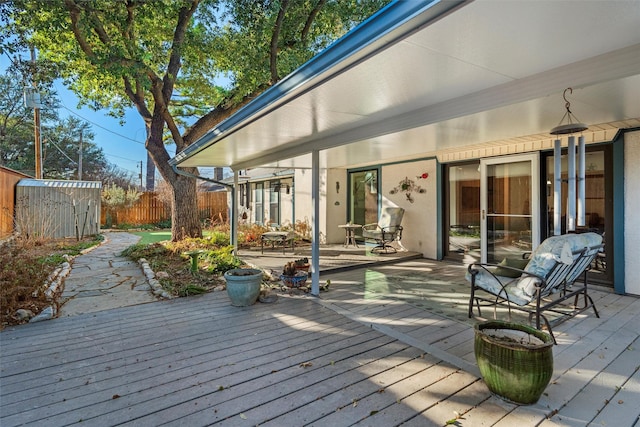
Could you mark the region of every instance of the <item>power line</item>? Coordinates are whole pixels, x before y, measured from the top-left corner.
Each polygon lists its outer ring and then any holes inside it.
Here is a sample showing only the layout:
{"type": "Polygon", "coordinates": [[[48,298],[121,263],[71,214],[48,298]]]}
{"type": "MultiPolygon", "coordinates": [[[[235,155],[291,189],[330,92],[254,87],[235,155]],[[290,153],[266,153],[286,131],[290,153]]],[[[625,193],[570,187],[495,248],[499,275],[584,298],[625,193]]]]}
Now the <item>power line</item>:
{"type": "Polygon", "coordinates": [[[103,152],[104,155],[111,157],[113,157],[129,161],[138,163],[139,161],[140,160],[136,160],[123,157],[116,155],[110,154],[103,152]]]}
{"type": "Polygon", "coordinates": [[[118,133],[111,130],[84,117],[75,112],[68,108],[61,102],[62,108],[63,108],[72,114],[96,126],[113,134],[130,141],[143,145],[146,143],[142,142],[141,142],[118,133]]]}

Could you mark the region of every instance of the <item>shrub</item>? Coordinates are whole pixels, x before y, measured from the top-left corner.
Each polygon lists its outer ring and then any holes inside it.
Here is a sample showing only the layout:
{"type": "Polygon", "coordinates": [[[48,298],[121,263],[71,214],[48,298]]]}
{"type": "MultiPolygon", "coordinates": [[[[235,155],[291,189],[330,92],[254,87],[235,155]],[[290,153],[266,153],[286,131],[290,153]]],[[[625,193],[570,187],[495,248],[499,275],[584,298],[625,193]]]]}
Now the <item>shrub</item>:
{"type": "Polygon", "coordinates": [[[242,263],[240,259],[233,255],[233,246],[228,246],[218,249],[212,250],[204,254],[204,258],[208,264],[207,271],[214,273],[223,273],[229,270],[240,267],[242,263]]]}

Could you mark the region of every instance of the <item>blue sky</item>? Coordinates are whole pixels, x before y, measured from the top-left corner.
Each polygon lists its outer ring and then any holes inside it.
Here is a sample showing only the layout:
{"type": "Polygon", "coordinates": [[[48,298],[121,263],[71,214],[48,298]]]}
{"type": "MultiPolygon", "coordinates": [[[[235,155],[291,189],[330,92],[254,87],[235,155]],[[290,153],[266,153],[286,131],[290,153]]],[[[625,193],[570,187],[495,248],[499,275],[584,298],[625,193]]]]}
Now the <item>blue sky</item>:
{"type": "MultiPolygon", "coordinates": [[[[128,110],[125,115],[124,124],[120,125],[120,120],[110,117],[107,110],[95,111],[87,107],[78,108],[78,99],[73,92],[65,88],[61,80],[57,80],[54,84],[55,89],[61,102],[61,108],[57,111],[61,119],[72,115],[84,120],[89,123],[95,136],[94,141],[104,152],[109,162],[114,164],[125,170],[131,171],[137,178],[141,160],[143,164],[143,176],[146,172],[147,160],[146,150],[144,146],[145,136],[144,122],[135,109],[128,110]]],[[[4,71],[10,63],[6,55],[0,55],[0,70],[4,71]]],[[[175,146],[169,146],[168,149],[171,156],[175,155],[175,146]]],[[[42,134],[43,140],[47,137],[42,134]]]]}

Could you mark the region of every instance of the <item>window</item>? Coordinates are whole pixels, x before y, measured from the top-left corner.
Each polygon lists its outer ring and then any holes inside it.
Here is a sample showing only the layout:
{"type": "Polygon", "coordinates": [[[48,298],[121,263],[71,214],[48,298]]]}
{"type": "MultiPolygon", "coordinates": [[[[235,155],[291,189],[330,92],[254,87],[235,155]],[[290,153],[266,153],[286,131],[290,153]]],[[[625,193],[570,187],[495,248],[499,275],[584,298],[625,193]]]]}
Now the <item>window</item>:
{"type": "Polygon", "coordinates": [[[269,194],[269,221],[271,224],[280,225],[280,189],[281,185],[279,180],[274,180],[269,182],[270,193],[269,194]]]}
{"type": "Polygon", "coordinates": [[[255,188],[255,198],[254,196],[255,204],[255,222],[259,224],[264,224],[264,210],[263,201],[264,183],[260,182],[261,183],[256,183],[255,188]]]}

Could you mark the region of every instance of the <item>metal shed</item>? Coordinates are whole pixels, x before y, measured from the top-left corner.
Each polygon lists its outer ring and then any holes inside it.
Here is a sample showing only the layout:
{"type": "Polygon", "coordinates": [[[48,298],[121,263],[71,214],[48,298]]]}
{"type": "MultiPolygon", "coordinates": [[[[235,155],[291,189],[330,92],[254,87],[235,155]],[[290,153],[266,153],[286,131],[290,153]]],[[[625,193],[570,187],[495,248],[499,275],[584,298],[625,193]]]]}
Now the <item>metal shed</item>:
{"type": "Polygon", "coordinates": [[[101,182],[95,181],[74,181],[23,179],[16,186],[16,202],[15,213],[16,231],[27,234],[53,238],[73,237],[90,235],[99,233],[101,198],[101,182]]]}

